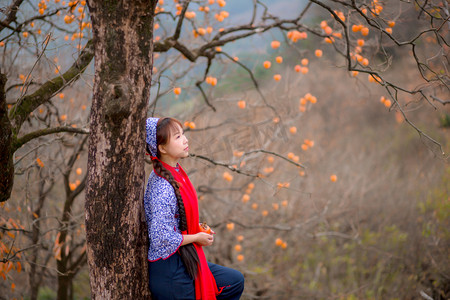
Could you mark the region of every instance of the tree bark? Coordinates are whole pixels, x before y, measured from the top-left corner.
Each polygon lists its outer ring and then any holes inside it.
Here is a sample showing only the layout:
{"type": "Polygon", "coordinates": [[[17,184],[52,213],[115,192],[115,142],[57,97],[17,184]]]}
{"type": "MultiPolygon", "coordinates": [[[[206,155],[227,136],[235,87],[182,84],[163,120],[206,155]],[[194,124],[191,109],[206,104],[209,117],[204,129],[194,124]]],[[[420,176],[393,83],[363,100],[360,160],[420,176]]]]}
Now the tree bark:
{"type": "MultiPolygon", "coordinates": [[[[64,274],[58,274],[58,280],[57,299],[60,300],[68,300],[72,298],[69,298],[70,288],[71,283],[73,278],[69,275],[68,276],[67,271],[66,269],[64,274]]],[[[57,261],[57,264],[64,264],[64,262],[57,261]]],[[[63,269],[63,267],[58,265],[58,269],[63,269]]]]}
{"type": "Polygon", "coordinates": [[[8,117],[8,111],[6,101],[5,87],[7,80],[6,75],[0,73],[0,164],[2,172],[0,172],[0,202],[7,201],[11,193],[13,184],[14,176],[14,170],[11,147],[12,137],[12,129],[10,121],[8,117]]]}
{"type": "Polygon", "coordinates": [[[147,260],[148,243],[143,205],[144,178],[145,122],[150,91],[153,47],[153,23],[156,0],[138,1],[108,1],[88,0],[93,29],[95,60],[95,78],[90,121],[90,131],[88,157],[88,173],[85,202],[87,251],[90,277],[92,299],[149,299],[147,260]]]}

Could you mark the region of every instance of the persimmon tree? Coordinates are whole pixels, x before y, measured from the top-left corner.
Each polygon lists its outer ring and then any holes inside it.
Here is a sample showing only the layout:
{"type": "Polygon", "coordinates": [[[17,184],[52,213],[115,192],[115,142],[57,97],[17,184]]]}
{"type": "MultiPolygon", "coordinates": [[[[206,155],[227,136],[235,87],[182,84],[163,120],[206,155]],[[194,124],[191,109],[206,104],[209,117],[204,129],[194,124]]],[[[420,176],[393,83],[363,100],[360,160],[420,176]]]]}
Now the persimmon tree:
{"type": "MultiPolygon", "coordinates": [[[[28,295],[30,299],[38,299],[38,294],[41,286],[45,284],[47,278],[54,278],[56,283],[56,295],[58,299],[70,299],[73,294],[73,280],[77,274],[86,264],[86,257],[84,231],[84,210],[82,205],[76,200],[84,190],[85,177],[81,168],[74,168],[75,163],[79,163],[79,157],[83,152],[87,140],[87,136],[79,138],[59,140],[55,139],[47,141],[55,145],[49,151],[48,156],[35,150],[36,162],[29,165],[18,165],[16,172],[27,177],[30,182],[24,185],[22,181],[18,183],[24,190],[24,194],[16,194],[15,207],[8,209],[9,219],[2,217],[1,222],[2,229],[9,233],[2,240],[3,252],[3,261],[4,265],[13,267],[2,270],[2,276],[9,276],[15,271],[20,273],[24,267],[28,279],[29,291],[28,295]],[[10,244],[18,246],[9,248],[10,244]],[[22,215],[29,217],[23,219],[22,215]]],[[[18,283],[13,281],[14,286],[18,283]]]]}
{"type": "MultiPolygon", "coordinates": [[[[193,62],[203,58],[207,60],[204,76],[195,82],[206,102],[212,108],[204,91],[204,84],[217,85],[217,78],[208,75],[212,61],[217,56],[228,58],[246,70],[251,71],[241,62],[233,60],[231,56],[221,50],[222,45],[254,35],[258,35],[275,28],[281,29],[287,33],[285,40],[289,45],[294,45],[298,42],[307,39],[309,33],[321,38],[346,59],[345,67],[356,77],[359,72],[368,74],[370,81],[379,83],[387,89],[386,106],[396,105],[400,94],[420,95],[431,105],[437,109],[449,102],[438,93],[444,92],[448,84],[445,69],[440,69],[442,56],[448,46],[444,34],[449,30],[446,26],[446,1],[417,2],[417,7],[421,18],[428,19],[431,25],[427,28],[418,31],[404,39],[395,35],[396,17],[394,13],[404,8],[409,9],[405,4],[399,3],[397,7],[389,7],[391,16],[383,16],[383,5],[377,1],[360,3],[333,1],[329,6],[317,0],[309,2],[296,19],[284,20],[272,15],[262,2],[256,1],[250,22],[244,25],[215,29],[211,26],[200,27],[204,21],[210,23],[214,21],[208,2],[197,7],[206,16],[199,22],[195,22],[196,12],[188,10],[188,5],[176,4],[173,11],[166,11],[164,7],[156,12],[157,20],[161,20],[164,24],[156,23],[156,30],[164,30],[163,34],[157,36],[154,52],[165,53],[175,48],[181,56],[193,62]],[[394,48],[411,51],[411,56],[417,64],[417,69],[425,84],[414,89],[395,85],[394,80],[385,79],[381,74],[393,64],[392,55],[388,51],[394,48]],[[315,27],[301,22],[314,5],[332,16],[315,27]],[[192,26],[195,48],[188,48],[181,31],[183,23],[192,26]],[[426,49],[434,50],[438,54],[428,60],[422,53],[426,49]],[[375,64],[370,64],[368,56],[381,55],[382,59],[375,64]],[[169,19],[177,19],[175,32],[171,35],[169,19]],[[262,18],[257,17],[258,8],[263,10],[262,18]]],[[[71,29],[67,29],[66,40],[72,39],[80,50],[74,64],[64,72],[56,63],[57,76],[31,93],[28,88],[39,84],[32,81],[32,76],[21,75],[23,89],[20,102],[7,101],[5,91],[3,91],[4,111],[2,115],[4,121],[5,145],[13,145],[3,147],[4,168],[2,184],[2,202],[7,199],[13,182],[11,156],[18,148],[28,141],[39,136],[65,131],[83,133],[88,131],[74,128],[60,127],[38,131],[19,137],[19,131],[30,112],[53,97],[80,76],[93,57],[92,41],[80,43],[84,38],[84,32],[90,29],[90,24],[86,18],[87,12],[84,1],[72,1],[67,3],[67,7],[49,8],[45,2],[40,2],[37,15],[18,21],[17,16],[23,1],[11,2],[5,9],[5,17],[1,24],[3,56],[21,53],[7,47],[13,44],[7,42],[17,38],[21,41],[30,37],[35,37],[42,47],[34,53],[40,60],[49,41],[46,37],[37,39],[43,33],[41,28],[35,29],[35,23],[41,20],[49,25],[55,22],[51,17],[61,16],[67,25],[72,25],[71,29]]],[[[229,14],[226,10],[221,10],[213,15],[218,24],[225,21],[229,14]]],[[[162,64],[157,76],[165,76],[170,65],[162,64]]],[[[403,109],[404,105],[398,105],[398,110],[408,123],[410,121],[403,109]]],[[[299,64],[295,67],[298,72],[306,73],[308,68],[299,64]]],[[[411,122],[412,126],[421,134],[431,138],[411,122]]],[[[174,93],[181,94],[181,87],[175,87],[174,93]]],[[[8,79],[4,75],[2,81],[4,89],[8,79]]],[[[157,96],[166,94],[167,90],[157,92],[157,96]]],[[[321,56],[323,51],[319,49],[314,52],[321,56]]],[[[279,47],[278,40],[272,45],[279,47]]],[[[253,75],[249,74],[257,87],[253,75]]],[[[174,88],[174,83],[167,87],[174,88]]],[[[186,36],[191,43],[190,37],[186,36]]]]}
{"type": "MultiPolygon", "coordinates": [[[[338,64],[356,78],[366,74],[369,81],[384,88],[383,104],[412,126],[418,133],[443,153],[442,145],[409,119],[408,109],[413,105],[404,95],[417,96],[438,111],[448,105],[448,71],[446,67],[448,43],[448,10],[446,1],[416,1],[412,4],[375,1],[310,1],[291,18],[275,15],[263,1],[252,1],[249,22],[226,23],[230,15],[226,10],[227,3],[222,0],[160,2],[154,1],[113,1],[106,4],[99,1],[39,2],[37,7],[22,1],[13,1],[5,8],[0,25],[2,57],[0,109],[1,127],[1,202],[10,197],[14,177],[15,153],[29,142],[48,135],[63,132],[89,135],[88,176],[86,194],[86,224],[91,286],[94,298],[148,298],[146,263],[146,235],[141,203],[144,183],[144,125],[146,116],[161,112],[159,105],[171,91],[178,97],[184,97],[191,86],[195,87],[209,110],[218,111],[214,91],[224,78],[213,73],[216,65],[235,65],[241,69],[256,91],[260,106],[267,110],[267,121],[278,124],[274,132],[285,135],[280,109],[267,100],[255,75],[255,68],[224,49],[231,43],[276,31],[282,33],[269,44],[274,51],[282,47],[298,53],[298,61],[290,67],[298,74],[308,75],[310,61],[328,55],[339,58],[338,64]],[[83,74],[95,56],[95,69],[89,126],[73,127],[69,118],[55,114],[50,122],[40,122],[38,111],[43,106],[51,108],[73,85],[83,79],[90,88],[90,77],[83,74]],[[423,82],[416,87],[402,86],[384,72],[395,63],[393,51],[406,54],[415,62],[418,76],[423,82]],[[73,46],[73,61],[64,68],[48,58],[45,76],[36,76],[37,67],[44,69],[43,62],[50,48],[63,39],[73,46]],[[17,76],[17,58],[26,51],[32,51],[36,63],[8,87],[8,76],[17,76]],[[417,30],[408,35],[398,35],[395,30],[404,22],[402,9],[413,10],[419,21],[408,21],[415,25],[420,22],[417,30]],[[318,24],[307,19],[309,13],[323,16],[318,24]],[[150,94],[153,79],[154,93],[150,94]]],[[[271,173],[272,169],[244,168],[244,158],[270,154],[298,167],[303,168],[296,153],[283,154],[266,150],[263,143],[258,149],[230,149],[239,163],[230,162],[225,155],[219,159],[201,154],[194,155],[197,159],[228,169],[223,175],[224,180],[231,181],[233,172],[251,178],[260,178],[262,173],[271,173]]],[[[282,74],[273,71],[275,65],[284,62],[279,54],[275,59],[267,58],[259,67],[276,82],[284,81],[282,74]]],[[[318,101],[310,92],[299,99],[299,114],[318,101]]],[[[184,124],[194,133],[200,130],[191,119],[184,124]]],[[[307,149],[314,146],[313,140],[305,139],[301,147],[307,149]]],[[[282,190],[289,187],[289,182],[279,182],[276,187],[282,190]]],[[[243,110],[248,103],[241,99],[238,105],[243,110]]],[[[293,135],[298,129],[292,125],[287,131],[293,135]]],[[[276,245],[285,247],[284,240],[279,240],[276,245]]],[[[250,189],[241,200],[250,198],[250,189]]]]}

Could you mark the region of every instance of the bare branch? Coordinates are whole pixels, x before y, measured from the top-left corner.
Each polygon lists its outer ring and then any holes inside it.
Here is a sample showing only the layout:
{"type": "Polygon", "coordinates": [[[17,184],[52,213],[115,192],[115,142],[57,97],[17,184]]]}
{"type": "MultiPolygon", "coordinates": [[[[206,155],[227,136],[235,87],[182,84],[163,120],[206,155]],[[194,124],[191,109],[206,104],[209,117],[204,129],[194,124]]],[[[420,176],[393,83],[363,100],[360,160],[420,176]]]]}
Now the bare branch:
{"type": "Polygon", "coordinates": [[[249,73],[249,75],[253,83],[255,88],[265,104],[268,107],[273,111],[276,116],[280,118],[280,116],[276,109],[271,105],[269,104],[260,89],[255,77],[254,76],[252,71],[247,67],[243,64],[241,62],[237,61],[228,54],[224,52],[219,52],[229,58],[231,61],[237,64],[249,73]]]}
{"type": "Polygon", "coordinates": [[[197,87],[200,91],[207,105],[215,112],[216,112],[216,108],[211,104],[201,85],[206,79],[207,76],[209,72],[210,67],[212,63],[212,58],[210,57],[208,57],[207,64],[204,74],[203,79],[201,80],[196,82],[196,85],[197,87]]]}
{"type": "Polygon", "coordinates": [[[78,257],[68,268],[69,272],[70,272],[75,275],[80,269],[81,267],[87,263],[87,258],[86,251],[83,251],[78,257]]]}
{"type": "Polygon", "coordinates": [[[89,134],[89,130],[88,129],[80,128],[76,128],[69,126],[60,126],[62,127],[48,128],[44,129],[35,131],[27,134],[22,137],[17,139],[16,141],[12,143],[13,152],[15,151],[25,144],[33,139],[43,136],[56,133],[65,132],[84,134],[89,134]]]}
{"type": "MultiPolygon", "coordinates": [[[[257,174],[245,172],[238,168],[230,164],[219,162],[216,161],[208,157],[202,155],[194,154],[190,154],[189,156],[200,159],[205,160],[217,166],[221,166],[226,168],[236,173],[251,177],[255,177],[260,178],[261,174],[257,173],[257,174]]],[[[244,156],[249,155],[255,153],[263,153],[270,154],[283,159],[284,160],[298,167],[305,168],[303,169],[307,168],[303,165],[295,162],[277,153],[270,151],[262,149],[256,149],[258,150],[247,151],[249,152],[244,152],[242,156],[244,156]]]]}
{"type": "Polygon", "coordinates": [[[237,173],[240,174],[251,177],[259,177],[258,174],[253,174],[245,172],[231,165],[224,163],[222,163],[215,161],[212,159],[202,155],[194,154],[190,154],[189,156],[196,158],[202,159],[207,161],[215,165],[225,167],[232,171],[237,173]]]}
{"type": "Polygon", "coordinates": [[[444,105],[449,104],[450,104],[450,100],[443,100],[435,96],[431,95],[430,97],[436,101],[437,101],[444,105]]]}
{"type": "Polygon", "coordinates": [[[280,158],[288,162],[289,163],[301,168],[306,169],[306,166],[303,165],[293,161],[277,153],[270,151],[262,149],[259,149],[250,151],[244,153],[243,156],[248,155],[254,153],[264,153],[272,155],[280,158]]]}
{"type": "Polygon", "coordinates": [[[81,75],[92,60],[94,56],[93,41],[89,40],[85,47],[73,65],[63,74],[48,81],[40,88],[32,94],[24,97],[22,101],[13,107],[10,112],[10,120],[12,120],[13,126],[13,130],[16,135],[19,131],[22,124],[28,117],[30,113],[40,105],[51,99],[55,94],[66,86],[70,82],[77,79],[81,75]]]}
{"type": "Polygon", "coordinates": [[[38,247],[42,246],[42,244],[34,244],[30,246],[19,250],[18,251],[13,253],[9,252],[5,253],[7,254],[0,262],[5,263],[12,260],[14,258],[19,254],[28,250],[38,247]],[[8,255],[13,254],[10,256],[8,255]]]}
{"type": "Polygon", "coordinates": [[[210,103],[208,98],[203,89],[201,86],[202,81],[198,81],[197,83],[196,81],[196,85],[197,87],[200,91],[206,104],[214,111],[216,111],[216,108],[210,103]]]}
{"type": "Polygon", "coordinates": [[[5,27],[13,29],[13,28],[8,25],[16,20],[16,16],[20,6],[22,4],[23,0],[14,0],[14,1],[10,6],[5,9],[6,13],[5,12],[6,17],[4,20],[0,20],[0,33],[5,27]]]}
{"type": "Polygon", "coordinates": [[[14,231],[26,233],[31,233],[31,231],[19,228],[11,228],[4,226],[0,226],[0,229],[6,231],[14,231]]]}
{"type": "Polygon", "coordinates": [[[31,82],[31,75],[34,69],[38,63],[41,59],[46,50],[51,37],[51,34],[47,35],[43,43],[43,48],[41,52],[30,70],[25,79],[25,81],[21,90],[21,94],[15,105],[20,105],[20,103],[23,99],[23,97],[26,93],[31,82]]]}
{"type": "MultiPolygon", "coordinates": [[[[253,229],[265,229],[281,231],[290,231],[302,228],[311,223],[318,220],[322,217],[323,213],[322,211],[319,215],[315,216],[312,217],[302,223],[296,224],[292,226],[284,225],[265,225],[245,224],[235,219],[231,219],[230,221],[244,228],[253,229]]],[[[217,227],[215,226],[213,225],[213,227],[217,227]]]]}
{"type": "Polygon", "coordinates": [[[180,15],[178,21],[173,37],[174,40],[178,40],[180,35],[183,22],[190,0],[186,0],[188,1],[185,1],[180,15]]]}

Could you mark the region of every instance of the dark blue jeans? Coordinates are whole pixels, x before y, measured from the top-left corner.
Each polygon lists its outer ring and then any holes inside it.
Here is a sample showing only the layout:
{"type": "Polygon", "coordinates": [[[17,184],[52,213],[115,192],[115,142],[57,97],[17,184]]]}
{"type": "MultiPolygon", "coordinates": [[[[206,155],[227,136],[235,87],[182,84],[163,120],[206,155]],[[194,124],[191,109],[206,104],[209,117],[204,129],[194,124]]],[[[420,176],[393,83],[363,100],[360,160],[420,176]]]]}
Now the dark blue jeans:
{"type": "MultiPolygon", "coordinates": [[[[188,274],[180,256],[176,253],[165,260],[161,259],[154,262],[149,262],[149,285],[153,300],[195,300],[195,289],[194,282],[188,274]]],[[[207,263],[215,279],[218,289],[221,293],[216,297],[219,299],[236,300],[240,298],[244,288],[244,278],[241,272],[236,270],[211,263],[207,263]]]]}

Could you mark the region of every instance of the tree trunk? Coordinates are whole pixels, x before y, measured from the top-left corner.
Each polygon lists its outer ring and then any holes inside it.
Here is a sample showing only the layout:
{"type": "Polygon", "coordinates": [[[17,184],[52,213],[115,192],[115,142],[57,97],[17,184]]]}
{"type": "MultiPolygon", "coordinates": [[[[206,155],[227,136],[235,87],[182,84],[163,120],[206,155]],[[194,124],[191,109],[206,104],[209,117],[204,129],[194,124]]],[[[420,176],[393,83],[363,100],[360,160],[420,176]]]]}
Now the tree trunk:
{"type": "Polygon", "coordinates": [[[88,0],[93,28],[95,59],[95,78],[90,121],[90,131],[88,157],[88,172],[85,207],[86,211],[86,228],[87,250],[92,299],[149,299],[147,260],[148,243],[143,205],[144,178],[145,122],[150,91],[153,47],[153,28],[154,10],[158,0],[136,1],[108,1],[88,0]]]}
{"type": "Polygon", "coordinates": [[[11,124],[8,115],[8,111],[6,101],[5,87],[7,80],[6,75],[0,73],[0,164],[2,171],[0,174],[0,202],[6,201],[10,196],[13,187],[14,171],[11,148],[12,132],[11,124]]]}
{"type": "MultiPolygon", "coordinates": [[[[69,299],[70,286],[73,279],[67,272],[67,270],[66,269],[64,273],[58,273],[58,278],[57,299],[60,300],[69,300],[70,298],[69,299]]],[[[63,266],[59,266],[59,264],[66,264],[66,262],[61,261],[57,261],[58,266],[58,271],[60,271],[59,269],[65,269],[61,267],[63,266]]]]}
{"type": "Polygon", "coordinates": [[[30,300],[34,300],[38,299],[38,295],[40,287],[43,277],[43,269],[46,265],[46,262],[40,261],[39,256],[40,251],[43,246],[40,246],[41,230],[41,226],[40,221],[41,211],[44,205],[47,196],[53,186],[53,181],[47,189],[45,189],[45,181],[43,177],[45,175],[39,171],[37,180],[39,181],[38,192],[38,201],[33,208],[32,221],[32,227],[31,242],[30,246],[34,246],[28,258],[30,263],[29,279],[30,289],[30,300]]]}

